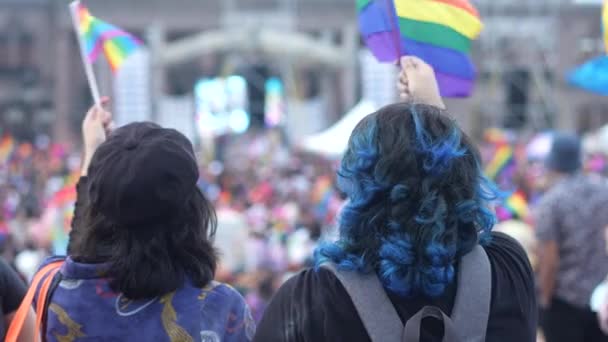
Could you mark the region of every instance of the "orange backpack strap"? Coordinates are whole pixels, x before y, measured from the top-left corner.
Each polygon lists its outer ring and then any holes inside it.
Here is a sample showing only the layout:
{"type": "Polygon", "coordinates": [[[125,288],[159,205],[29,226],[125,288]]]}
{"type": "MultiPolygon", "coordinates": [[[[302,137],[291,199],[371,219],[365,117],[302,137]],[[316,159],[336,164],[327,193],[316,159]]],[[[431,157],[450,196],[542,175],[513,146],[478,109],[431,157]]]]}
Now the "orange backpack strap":
{"type": "Polygon", "coordinates": [[[28,314],[31,308],[36,293],[41,283],[37,306],[37,318],[36,325],[37,333],[40,333],[40,328],[44,311],[45,303],[44,303],[54,276],[57,273],[64,262],[62,259],[51,263],[45,266],[35,275],[25,296],[16,312],[5,337],[5,342],[16,342],[20,334],[28,314]]]}
{"type": "Polygon", "coordinates": [[[44,279],[39,291],[37,303],[36,308],[36,331],[43,333],[41,330],[45,311],[47,304],[48,295],[50,287],[56,274],[60,270],[61,264],[59,264],[57,268],[52,269],[44,279]]]}

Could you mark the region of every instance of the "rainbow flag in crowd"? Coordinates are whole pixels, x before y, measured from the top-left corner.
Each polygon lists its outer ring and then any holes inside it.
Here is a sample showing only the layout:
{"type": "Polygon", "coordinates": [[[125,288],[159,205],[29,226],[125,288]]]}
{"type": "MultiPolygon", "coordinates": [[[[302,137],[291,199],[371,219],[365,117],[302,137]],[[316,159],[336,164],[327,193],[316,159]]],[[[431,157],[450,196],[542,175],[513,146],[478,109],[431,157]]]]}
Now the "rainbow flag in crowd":
{"type": "Polygon", "coordinates": [[[326,197],[328,193],[332,191],[332,178],[325,176],[318,179],[314,185],[311,193],[312,201],[316,204],[322,202],[326,197]]]}
{"type": "Polygon", "coordinates": [[[502,144],[498,146],[492,159],[487,165],[485,171],[486,176],[493,180],[495,180],[502,171],[506,169],[514,163],[514,150],[510,145],[506,144],[502,144]]]}
{"type": "Polygon", "coordinates": [[[484,134],[484,140],[488,143],[490,143],[496,145],[503,144],[507,144],[509,143],[509,139],[506,133],[502,130],[494,127],[495,128],[490,128],[485,131],[484,134]]]}
{"type": "Polygon", "coordinates": [[[472,93],[476,76],[475,69],[469,55],[471,48],[471,41],[478,37],[483,27],[478,11],[466,0],[356,0],[360,30],[366,44],[380,62],[396,62],[401,56],[408,55],[416,56],[427,62],[434,68],[442,95],[448,97],[465,97],[472,93]]]}
{"type": "MultiPolygon", "coordinates": [[[[494,152],[493,156],[486,164],[485,173],[488,178],[499,183],[500,186],[510,190],[517,186],[513,183],[515,174],[514,170],[517,162],[516,155],[517,150],[510,142],[506,133],[500,129],[490,128],[484,134],[484,141],[493,146],[494,152]]],[[[527,220],[530,216],[528,200],[525,193],[521,190],[517,190],[504,199],[496,208],[496,214],[500,222],[512,219],[527,220]]]]}
{"type": "Polygon", "coordinates": [[[314,212],[317,219],[325,223],[330,223],[333,218],[333,211],[335,204],[336,196],[333,187],[333,181],[331,177],[327,176],[322,176],[314,183],[311,193],[311,199],[314,206],[314,212]]]}
{"type": "Polygon", "coordinates": [[[63,187],[54,194],[51,197],[48,202],[49,206],[58,207],[64,206],[68,204],[73,204],[76,200],[77,195],[76,186],[80,178],[81,174],[80,170],[75,170],[68,175],[64,177],[63,187]]]}
{"type": "Polygon", "coordinates": [[[15,145],[16,145],[14,140],[11,136],[7,135],[6,136],[1,139],[3,140],[0,140],[0,163],[3,164],[8,162],[15,149],[15,145]]]}
{"type": "Polygon", "coordinates": [[[97,18],[91,15],[89,11],[79,0],[76,4],[77,8],[77,17],[79,28],[80,39],[84,42],[85,51],[91,63],[95,63],[102,51],[107,59],[113,72],[117,71],[128,57],[138,49],[142,44],[142,42],[129,33],[119,28],[97,18]]]}
{"type": "Polygon", "coordinates": [[[512,215],[514,217],[524,220],[529,217],[529,209],[528,202],[525,195],[522,191],[517,191],[511,195],[504,203],[504,208],[508,210],[512,215]]]}

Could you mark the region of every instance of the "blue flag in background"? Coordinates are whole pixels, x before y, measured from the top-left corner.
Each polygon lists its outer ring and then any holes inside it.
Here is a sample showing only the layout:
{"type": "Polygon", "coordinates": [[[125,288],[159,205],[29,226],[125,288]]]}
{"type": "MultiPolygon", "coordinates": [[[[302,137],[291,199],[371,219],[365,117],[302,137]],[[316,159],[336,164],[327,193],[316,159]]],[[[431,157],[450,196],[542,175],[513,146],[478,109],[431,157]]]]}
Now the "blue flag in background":
{"type": "Polygon", "coordinates": [[[602,56],[591,60],[582,65],[570,72],[567,76],[568,83],[574,86],[599,94],[608,96],[608,56],[602,56]]]}

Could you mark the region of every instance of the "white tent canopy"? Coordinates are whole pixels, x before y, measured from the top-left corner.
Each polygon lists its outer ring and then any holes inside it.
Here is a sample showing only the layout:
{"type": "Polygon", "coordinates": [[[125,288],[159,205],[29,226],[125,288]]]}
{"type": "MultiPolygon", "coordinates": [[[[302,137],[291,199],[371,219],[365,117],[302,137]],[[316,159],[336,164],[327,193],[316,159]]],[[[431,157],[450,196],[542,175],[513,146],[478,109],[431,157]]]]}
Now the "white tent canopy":
{"type": "Polygon", "coordinates": [[[347,149],[348,141],[352,132],[356,126],[363,118],[377,110],[377,106],[372,102],[368,100],[362,100],[339,121],[331,127],[324,131],[305,138],[300,145],[304,150],[332,158],[340,158],[347,149]]]}

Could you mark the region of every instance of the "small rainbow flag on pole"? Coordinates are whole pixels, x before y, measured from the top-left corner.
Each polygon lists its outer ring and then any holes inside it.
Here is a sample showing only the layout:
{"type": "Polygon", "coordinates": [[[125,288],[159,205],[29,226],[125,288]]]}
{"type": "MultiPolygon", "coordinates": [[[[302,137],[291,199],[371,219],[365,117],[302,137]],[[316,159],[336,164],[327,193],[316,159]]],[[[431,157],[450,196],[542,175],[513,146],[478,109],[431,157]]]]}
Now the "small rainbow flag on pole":
{"type": "Polygon", "coordinates": [[[478,37],[483,27],[478,11],[466,0],[356,0],[360,30],[367,45],[380,62],[395,62],[403,55],[412,55],[421,58],[434,68],[442,95],[448,97],[462,97],[469,96],[473,90],[476,73],[469,55],[471,48],[471,41],[478,37]]]}
{"type": "Polygon", "coordinates": [[[126,59],[142,45],[140,41],[129,33],[119,28],[97,18],[91,15],[88,9],[81,2],[76,2],[77,12],[77,17],[79,26],[78,30],[81,38],[84,43],[87,57],[91,63],[95,62],[102,51],[105,55],[114,73],[119,69],[126,59]]]}
{"type": "Polygon", "coordinates": [[[127,32],[97,18],[91,15],[87,8],[78,0],[71,2],[69,7],[74,27],[77,33],[82,58],[91,93],[96,105],[101,105],[100,96],[95,75],[93,71],[92,65],[97,59],[102,51],[105,55],[111,68],[114,73],[118,71],[125,61],[142,44],[139,40],[127,32]]]}

